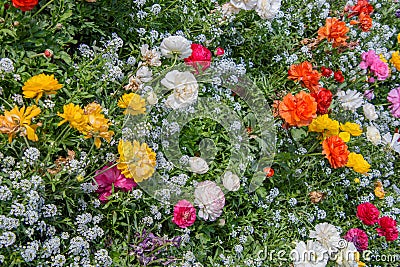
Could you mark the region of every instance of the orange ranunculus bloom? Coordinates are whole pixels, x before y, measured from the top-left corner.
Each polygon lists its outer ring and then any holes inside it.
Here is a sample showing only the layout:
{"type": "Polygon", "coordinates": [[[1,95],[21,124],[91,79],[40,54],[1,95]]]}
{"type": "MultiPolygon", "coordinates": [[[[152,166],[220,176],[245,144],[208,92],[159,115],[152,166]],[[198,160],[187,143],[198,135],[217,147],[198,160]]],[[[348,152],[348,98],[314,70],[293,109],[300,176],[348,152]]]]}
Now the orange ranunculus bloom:
{"type": "Polygon", "coordinates": [[[313,119],[318,115],[316,115],[317,107],[317,103],[313,97],[309,94],[302,91],[294,96],[291,93],[287,94],[279,104],[279,115],[291,126],[296,126],[300,127],[309,125],[313,119]]]}
{"type": "Polygon", "coordinates": [[[324,140],[322,145],[323,147],[323,153],[328,160],[332,167],[335,168],[343,167],[347,164],[348,158],[348,157],[350,153],[346,144],[341,138],[335,135],[327,138],[324,140]]]}
{"type": "Polygon", "coordinates": [[[38,0],[12,0],[13,6],[23,11],[27,11],[31,10],[38,4],[38,0]]]}
{"type": "Polygon", "coordinates": [[[350,11],[350,13],[348,16],[350,19],[352,16],[356,16],[361,14],[362,13],[366,13],[364,14],[370,15],[374,10],[373,6],[370,4],[369,4],[368,0],[358,0],[357,5],[349,7],[350,11]]]}
{"type": "Polygon", "coordinates": [[[368,32],[372,27],[372,19],[368,14],[362,13],[361,13],[359,17],[359,21],[354,20],[350,21],[350,24],[353,25],[359,24],[359,25],[363,32],[368,32]]]}
{"type": "Polygon", "coordinates": [[[305,61],[300,64],[295,64],[291,65],[289,70],[288,73],[288,78],[295,81],[300,82],[301,82],[303,86],[309,89],[311,93],[317,93],[320,87],[319,82],[321,75],[318,71],[312,69],[312,66],[310,62],[306,61],[305,61]]]}
{"type": "Polygon", "coordinates": [[[329,42],[333,42],[333,47],[337,47],[341,45],[346,45],[346,39],[349,39],[346,35],[349,30],[350,29],[346,26],[345,22],[341,21],[336,18],[328,18],[327,17],[325,26],[321,27],[318,31],[318,40],[322,40],[326,38],[329,42]]]}

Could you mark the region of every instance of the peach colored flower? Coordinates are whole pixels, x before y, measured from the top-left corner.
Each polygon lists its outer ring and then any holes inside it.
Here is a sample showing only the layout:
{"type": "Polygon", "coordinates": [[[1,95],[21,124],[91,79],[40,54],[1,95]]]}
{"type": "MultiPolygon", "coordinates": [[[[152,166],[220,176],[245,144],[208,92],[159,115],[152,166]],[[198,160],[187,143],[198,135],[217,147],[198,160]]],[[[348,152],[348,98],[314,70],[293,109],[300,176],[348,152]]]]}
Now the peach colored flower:
{"type": "Polygon", "coordinates": [[[345,35],[349,32],[349,29],[344,22],[336,18],[328,18],[327,17],[325,26],[322,26],[318,31],[318,40],[322,40],[326,38],[329,42],[333,42],[333,47],[337,47],[342,45],[346,45],[346,41],[349,37],[345,35]]]}
{"type": "Polygon", "coordinates": [[[346,144],[340,137],[336,136],[332,136],[327,138],[323,141],[323,153],[333,168],[337,168],[345,166],[348,161],[348,157],[350,153],[346,144]]]}
{"type": "Polygon", "coordinates": [[[291,126],[297,126],[299,127],[304,126],[308,126],[316,116],[317,107],[317,103],[313,97],[309,94],[304,92],[305,91],[301,91],[294,96],[291,93],[287,94],[279,104],[279,115],[291,126]]]}

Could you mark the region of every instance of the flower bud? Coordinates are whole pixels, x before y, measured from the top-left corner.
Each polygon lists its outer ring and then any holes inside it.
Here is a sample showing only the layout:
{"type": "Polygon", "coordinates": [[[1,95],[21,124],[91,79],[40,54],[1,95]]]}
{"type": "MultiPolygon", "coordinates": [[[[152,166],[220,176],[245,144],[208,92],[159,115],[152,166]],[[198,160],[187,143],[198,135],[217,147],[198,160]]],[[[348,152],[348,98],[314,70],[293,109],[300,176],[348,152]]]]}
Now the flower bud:
{"type": "Polygon", "coordinates": [[[53,51],[49,49],[46,49],[43,54],[45,54],[43,55],[47,58],[51,58],[53,55],[53,51]]]}

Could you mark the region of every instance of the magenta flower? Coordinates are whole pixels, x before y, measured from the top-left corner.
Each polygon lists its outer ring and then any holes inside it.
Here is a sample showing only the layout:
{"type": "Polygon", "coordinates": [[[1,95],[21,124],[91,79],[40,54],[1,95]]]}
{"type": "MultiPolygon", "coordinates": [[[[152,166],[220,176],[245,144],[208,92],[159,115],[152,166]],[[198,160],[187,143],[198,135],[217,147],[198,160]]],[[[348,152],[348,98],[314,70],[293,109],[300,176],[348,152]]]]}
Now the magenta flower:
{"type": "Polygon", "coordinates": [[[104,202],[108,202],[108,198],[112,193],[112,189],[114,185],[114,191],[121,190],[126,192],[134,189],[132,188],[138,186],[133,179],[129,179],[125,177],[117,167],[118,166],[109,167],[111,166],[105,166],[101,169],[96,171],[95,180],[99,188],[95,192],[99,194],[99,199],[104,202]]]}
{"type": "Polygon", "coordinates": [[[387,64],[380,59],[379,55],[378,55],[372,50],[367,51],[369,52],[365,52],[361,54],[362,62],[358,66],[362,69],[367,69],[369,68],[372,74],[376,76],[378,80],[385,80],[389,75],[389,68],[387,64]]]}
{"type": "Polygon", "coordinates": [[[375,61],[380,60],[379,56],[372,50],[367,51],[369,52],[365,52],[361,54],[362,61],[359,65],[360,68],[362,69],[366,69],[374,64],[375,61]]]}
{"type": "Polygon", "coordinates": [[[368,249],[368,237],[366,233],[362,230],[357,228],[353,228],[349,230],[344,237],[344,239],[350,242],[353,242],[358,251],[361,252],[368,249]]]}
{"type": "Polygon", "coordinates": [[[389,92],[387,99],[392,104],[390,107],[392,115],[397,118],[400,118],[400,87],[393,89],[389,92]]]}
{"type": "Polygon", "coordinates": [[[174,207],[174,213],[173,217],[172,222],[176,224],[181,228],[185,228],[190,226],[193,225],[196,219],[196,210],[192,204],[188,201],[184,199],[178,202],[174,207]]]}

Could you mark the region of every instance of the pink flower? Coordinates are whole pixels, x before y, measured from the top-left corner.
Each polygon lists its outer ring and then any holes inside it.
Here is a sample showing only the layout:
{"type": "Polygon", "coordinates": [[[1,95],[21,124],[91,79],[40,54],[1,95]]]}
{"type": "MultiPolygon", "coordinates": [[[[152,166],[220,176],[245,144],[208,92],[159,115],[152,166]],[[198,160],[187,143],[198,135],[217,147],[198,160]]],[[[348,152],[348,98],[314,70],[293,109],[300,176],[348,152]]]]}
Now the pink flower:
{"type": "Polygon", "coordinates": [[[397,239],[398,237],[398,235],[397,222],[393,219],[387,216],[384,216],[379,219],[378,223],[381,228],[377,228],[377,233],[378,231],[379,236],[385,236],[387,242],[388,241],[393,241],[397,239]]]}
{"type": "Polygon", "coordinates": [[[374,91],[369,89],[370,90],[366,90],[364,93],[364,97],[369,100],[370,100],[374,99],[375,95],[374,97],[374,91]]]}
{"type": "Polygon", "coordinates": [[[357,217],[366,225],[373,225],[378,222],[379,215],[380,213],[378,209],[372,204],[368,202],[358,205],[357,210],[357,217]]]}
{"type": "Polygon", "coordinates": [[[200,208],[198,215],[201,218],[205,220],[215,221],[222,213],[222,210],[225,204],[225,198],[224,194],[219,186],[214,182],[208,180],[198,183],[195,189],[194,195],[195,197],[194,203],[200,208]]]}
{"type": "Polygon", "coordinates": [[[378,59],[371,65],[370,69],[372,73],[376,76],[378,80],[385,80],[389,75],[389,68],[387,64],[379,59],[378,59]]]}
{"type": "Polygon", "coordinates": [[[216,56],[220,56],[224,55],[225,52],[223,48],[219,47],[217,47],[215,53],[216,56]]]}
{"type": "Polygon", "coordinates": [[[212,54],[210,50],[200,44],[191,44],[192,54],[188,57],[183,60],[187,63],[187,64],[193,66],[197,71],[197,64],[203,66],[202,70],[204,71],[205,70],[210,66],[211,62],[212,54]]]}
{"type": "Polygon", "coordinates": [[[361,57],[363,61],[359,64],[359,67],[362,69],[366,69],[372,65],[373,65],[375,61],[380,60],[379,56],[372,50],[370,50],[367,52],[362,53],[361,57]]]}
{"type": "Polygon", "coordinates": [[[344,239],[350,242],[353,242],[358,251],[361,252],[367,249],[368,249],[368,237],[366,233],[362,230],[357,228],[353,228],[349,230],[344,237],[344,239]]]}
{"type": "Polygon", "coordinates": [[[112,193],[112,188],[114,184],[114,190],[116,191],[119,189],[126,192],[132,190],[132,188],[138,186],[133,179],[129,179],[125,177],[117,167],[116,165],[111,168],[109,166],[105,166],[101,169],[96,171],[95,180],[99,188],[95,192],[99,194],[99,199],[104,202],[108,202],[108,198],[112,193]]]}
{"type": "Polygon", "coordinates": [[[184,199],[178,202],[174,207],[174,213],[173,217],[172,222],[179,226],[181,228],[185,228],[190,226],[193,225],[196,219],[196,210],[192,204],[188,201],[184,199]]]}
{"type": "Polygon", "coordinates": [[[392,115],[397,118],[400,118],[400,87],[393,89],[389,92],[387,99],[388,101],[392,103],[392,104],[390,107],[392,115]]]}

